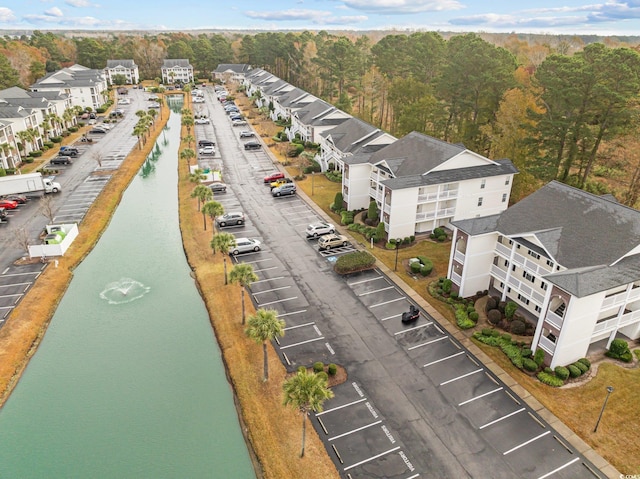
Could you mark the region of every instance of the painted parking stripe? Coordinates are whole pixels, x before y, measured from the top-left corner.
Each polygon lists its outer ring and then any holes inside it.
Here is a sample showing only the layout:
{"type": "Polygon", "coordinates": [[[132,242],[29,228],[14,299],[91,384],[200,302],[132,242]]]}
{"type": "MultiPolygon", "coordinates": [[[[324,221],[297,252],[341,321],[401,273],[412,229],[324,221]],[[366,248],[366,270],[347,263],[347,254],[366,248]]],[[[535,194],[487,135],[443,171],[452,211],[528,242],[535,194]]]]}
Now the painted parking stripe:
{"type": "Polygon", "coordinates": [[[276,269],[280,268],[277,266],[275,266],[273,267],[258,269],[254,270],[254,273],[276,269]]]}
{"type": "Polygon", "coordinates": [[[482,398],[503,390],[503,387],[500,387],[485,393],[462,402],[458,404],[458,406],[462,406],[475,401],[482,398]]]}
{"type": "Polygon", "coordinates": [[[281,276],[282,277],[278,277],[265,279],[254,281],[250,284],[255,284],[257,283],[273,281],[282,279],[286,278],[281,276]]]}
{"type": "Polygon", "coordinates": [[[394,336],[400,335],[409,332],[416,330],[421,329],[430,325],[431,324],[433,324],[430,322],[425,323],[425,324],[411,328],[405,329],[401,331],[394,333],[394,336]]]}
{"type": "Polygon", "coordinates": [[[347,282],[348,286],[353,286],[359,284],[368,282],[375,281],[378,279],[383,278],[382,276],[376,276],[376,277],[369,279],[362,280],[349,283],[348,284],[347,282]]]}
{"type": "Polygon", "coordinates": [[[312,339],[292,344],[285,346],[281,346],[280,349],[287,349],[293,347],[298,346],[309,343],[317,341],[322,340],[325,338],[323,337],[324,336],[312,339]]]}
{"type": "Polygon", "coordinates": [[[320,416],[330,412],[333,412],[362,402],[367,400],[367,398],[362,398],[355,401],[329,409],[326,409],[321,412],[316,413],[315,416],[320,416]]]}
{"type": "Polygon", "coordinates": [[[18,296],[20,297],[23,296],[23,293],[16,293],[12,294],[0,295],[0,298],[8,298],[18,296]]]}
{"type": "Polygon", "coordinates": [[[460,352],[454,354],[437,360],[433,361],[422,366],[424,368],[432,365],[455,357],[465,353],[464,351],[460,351],[460,352]]]}
{"type": "Polygon", "coordinates": [[[374,456],[373,456],[368,459],[361,461],[358,463],[352,465],[345,468],[344,469],[345,472],[350,469],[354,468],[361,465],[374,460],[391,453],[396,451],[400,449],[400,446],[399,446],[374,456]]]}
{"type": "Polygon", "coordinates": [[[284,328],[285,332],[286,331],[299,328],[304,327],[315,325],[315,322],[309,322],[303,324],[292,326],[284,328]]]}
{"type": "Polygon", "coordinates": [[[541,438],[551,433],[552,432],[548,430],[543,433],[519,445],[509,450],[504,452],[503,455],[507,455],[514,451],[515,451],[531,443],[536,441],[541,438]]]}
{"type": "Polygon", "coordinates": [[[444,340],[449,338],[447,336],[443,336],[438,338],[410,347],[406,350],[410,351],[436,342],[444,340]]]}
{"type": "Polygon", "coordinates": [[[32,272],[16,273],[12,273],[4,274],[1,276],[6,277],[20,276],[29,275],[35,275],[36,277],[40,275],[41,273],[41,271],[37,271],[39,272],[32,272]]]}
{"type": "Polygon", "coordinates": [[[379,292],[391,289],[394,289],[394,286],[390,286],[388,287],[387,287],[372,291],[362,293],[358,295],[360,297],[365,296],[370,294],[374,294],[379,292]]]}
{"type": "Polygon", "coordinates": [[[291,287],[290,285],[289,285],[281,287],[275,288],[273,288],[268,290],[252,293],[255,297],[255,295],[267,293],[275,291],[287,289],[291,287]]]}
{"type": "Polygon", "coordinates": [[[266,261],[273,261],[273,258],[263,258],[265,259],[261,259],[253,261],[246,261],[243,263],[248,264],[254,264],[266,261]]]}
{"type": "Polygon", "coordinates": [[[292,315],[297,314],[303,313],[307,311],[308,310],[304,309],[302,310],[296,311],[277,315],[278,318],[292,315]]]}
{"type": "MultiPolygon", "coordinates": [[[[567,463],[544,475],[539,477],[538,479],[545,479],[550,476],[554,474],[580,460],[580,459],[581,458],[577,457],[567,463]]],[[[620,477],[626,477],[624,476],[620,475],[622,476],[620,477]]]]}
{"type": "Polygon", "coordinates": [[[478,428],[481,430],[490,426],[510,417],[520,413],[526,410],[526,408],[521,408],[497,419],[483,425],[478,428]]]}
{"type": "Polygon", "coordinates": [[[283,302],[289,301],[297,299],[297,295],[296,297],[286,298],[270,302],[264,303],[258,303],[262,306],[264,306],[278,303],[283,302]]]}
{"type": "Polygon", "coordinates": [[[380,320],[381,321],[387,321],[387,320],[399,317],[403,316],[402,315],[402,313],[399,313],[394,315],[386,317],[380,320]]]}
{"type": "Polygon", "coordinates": [[[333,437],[326,439],[330,442],[331,442],[343,437],[363,430],[382,423],[382,420],[378,420],[370,424],[354,429],[333,437]]]}
{"type": "MultiPolygon", "coordinates": [[[[485,369],[480,368],[471,372],[461,375],[443,382],[439,384],[439,386],[443,386],[461,379],[463,379],[474,374],[478,374],[476,373],[481,372],[485,369]]],[[[483,427],[479,428],[482,429],[482,428],[483,427]]]]}
{"type": "Polygon", "coordinates": [[[401,296],[401,297],[391,300],[376,304],[373,305],[368,308],[371,308],[377,307],[381,306],[406,299],[406,297],[405,296],[401,296]]]}
{"type": "Polygon", "coordinates": [[[6,285],[0,285],[0,288],[4,287],[8,287],[24,285],[30,285],[33,283],[29,282],[23,282],[21,283],[14,283],[6,285]]]}

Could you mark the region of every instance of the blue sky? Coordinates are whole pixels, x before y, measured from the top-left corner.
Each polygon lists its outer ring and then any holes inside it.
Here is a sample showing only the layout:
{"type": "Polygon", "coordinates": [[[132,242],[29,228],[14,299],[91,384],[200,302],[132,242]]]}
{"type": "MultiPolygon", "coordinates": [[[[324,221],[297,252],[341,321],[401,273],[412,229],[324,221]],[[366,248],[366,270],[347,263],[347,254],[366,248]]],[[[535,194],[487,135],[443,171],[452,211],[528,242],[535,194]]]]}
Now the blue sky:
{"type": "Polygon", "coordinates": [[[157,0],[0,0],[0,29],[82,30],[121,30],[142,29],[147,30],[236,29],[283,30],[287,29],[332,30],[386,30],[390,29],[413,30],[538,33],[565,34],[640,35],[640,0],[596,0],[592,2],[577,0],[502,1],[468,0],[237,0],[229,1],[157,0]]]}

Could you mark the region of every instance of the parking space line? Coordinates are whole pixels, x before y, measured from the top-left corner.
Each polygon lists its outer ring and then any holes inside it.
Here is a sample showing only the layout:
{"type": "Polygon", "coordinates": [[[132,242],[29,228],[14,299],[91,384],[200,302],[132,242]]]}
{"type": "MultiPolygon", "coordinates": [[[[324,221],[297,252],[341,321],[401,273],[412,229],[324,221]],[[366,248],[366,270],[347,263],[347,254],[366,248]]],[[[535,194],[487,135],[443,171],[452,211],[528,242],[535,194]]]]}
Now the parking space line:
{"type": "Polygon", "coordinates": [[[305,309],[297,311],[286,313],[285,313],[277,315],[278,318],[291,315],[303,313],[307,311],[308,310],[305,309]]]}
{"type": "Polygon", "coordinates": [[[24,285],[29,285],[33,283],[29,282],[23,282],[21,283],[14,283],[6,285],[0,285],[0,288],[4,287],[8,287],[24,285]]]}
{"type": "Polygon", "coordinates": [[[7,298],[17,296],[23,296],[23,293],[16,293],[14,294],[0,295],[0,298],[7,298]]]}
{"type": "Polygon", "coordinates": [[[253,293],[252,293],[255,297],[255,295],[267,293],[280,290],[287,289],[291,287],[292,286],[288,285],[282,287],[270,289],[269,290],[261,291],[253,293]]]}
{"type": "Polygon", "coordinates": [[[443,382],[438,385],[442,386],[456,381],[478,373],[478,372],[482,372],[484,370],[481,368],[465,374],[464,374],[443,382]]]}
{"type": "Polygon", "coordinates": [[[437,360],[433,361],[422,366],[424,368],[432,365],[455,357],[465,353],[464,351],[460,351],[460,352],[454,354],[437,360]]]}
{"type": "Polygon", "coordinates": [[[254,270],[254,273],[276,269],[278,269],[278,267],[276,266],[267,268],[259,269],[254,270]]]}
{"type": "Polygon", "coordinates": [[[367,398],[362,398],[355,401],[338,406],[334,408],[324,410],[315,414],[316,416],[320,416],[330,412],[333,412],[359,403],[367,400],[367,398]]]}
{"type": "Polygon", "coordinates": [[[334,441],[345,436],[358,432],[371,427],[382,423],[382,420],[378,420],[370,424],[354,429],[333,437],[326,439],[330,442],[334,441]]]}
{"type": "Polygon", "coordinates": [[[254,284],[264,282],[272,281],[286,278],[282,276],[279,277],[271,278],[254,281],[250,284],[254,284]]]}
{"type": "Polygon", "coordinates": [[[384,452],[365,460],[361,461],[358,463],[352,465],[345,468],[344,469],[345,473],[348,470],[366,463],[376,459],[383,456],[391,453],[396,451],[400,449],[400,446],[399,446],[384,452]]]}
{"type": "Polygon", "coordinates": [[[322,337],[320,337],[304,341],[292,344],[285,346],[281,346],[280,349],[286,349],[297,346],[313,342],[317,341],[322,340],[324,339],[323,335],[322,337]]]}
{"type": "Polygon", "coordinates": [[[39,272],[31,272],[17,273],[13,273],[3,274],[2,277],[9,277],[27,275],[36,275],[36,279],[41,273],[41,271],[37,271],[39,272]]]}
{"type": "Polygon", "coordinates": [[[401,331],[394,333],[394,337],[395,336],[416,330],[421,329],[428,326],[432,324],[431,322],[430,322],[425,323],[425,324],[411,328],[405,329],[401,331]]]}
{"type": "MultiPolygon", "coordinates": [[[[539,477],[538,479],[545,479],[550,476],[554,474],[580,460],[580,459],[581,458],[577,457],[562,466],[561,466],[552,471],[551,471],[544,475],[539,477]]],[[[621,477],[625,477],[623,476],[621,475],[621,477]]]]}
{"type": "Polygon", "coordinates": [[[492,425],[510,417],[526,410],[524,407],[513,412],[499,418],[483,425],[478,428],[481,430],[492,425]]]}
{"type": "Polygon", "coordinates": [[[302,324],[284,328],[285,331],[299,328],[308,326],[315,325],[315,322],[310,322],[302,324]]]}
{"type": "Polygon", "coordinates": [[[383,276],[376,276],[376,277],[369,279],[362,280],[349,283],[348,284],[347,282],[348,286],[353,286],[359,284],[368,282],[375,281],[378,279],[383,278],[383,276]]]}
{"type": "Polygon", "coordinates": [[[440,337],[420,344],[407,348],[408,351],[410,351],[433,343],[447,339],[448,339],[448,336],[442,336],[440,337]]]}
{"type": "Polygon", "coordinates": [[[391,300],[381,303],[375,304],[369,307],[370,308],[378,307],[381,306],[398,301],[406,299],[406,297],[405,296],[401,296],[401,297],[391,300]]]}
{"type": "Polygon", "coordinates": [[[379,321],[386,321],[390,319],[396,318],[402,316],[402,313],[399,313],[382,319],[379,321]]]}
{"type": "Polygon", "coordinates": [[[273,258],[264,258],[266,259],[262,259],[254,261],[249,261],[243,263],[247,264],[253,264],[265,261],[273,261],[273,258]]]}
{"type": "Polygon", "coordinates": [[[376,290],[367,292],[365,292],[357,295],[360,297],[365,296],[370,294],[374,294],[379,292],[387,290],[392,289],[395,287],[393,286],[390,286],[376,290]]]}
{"type": "Polygon", "coordinates": [[[274,301],[265,303],[260,303],[259,302],[260,306],[264,306],[278,303],[288,301],[297,299],[297,295],[296,297],[287,298],[274,301]]]}
{"type": "Polygon", "coordinates": [[[543,433],[519,445],[509,450],[504,452],[503,455],[507,455],[514,451],[519,449],[543,437],[551,433],[552,432],[548,430],[543,433]]]}
{"type": "Polygon", "coordinates": [[[458,406],[462,406],[492,394],[500,391],[503,390],[503,387],[500,387],[480,395],[459,403],[458,406]]]}

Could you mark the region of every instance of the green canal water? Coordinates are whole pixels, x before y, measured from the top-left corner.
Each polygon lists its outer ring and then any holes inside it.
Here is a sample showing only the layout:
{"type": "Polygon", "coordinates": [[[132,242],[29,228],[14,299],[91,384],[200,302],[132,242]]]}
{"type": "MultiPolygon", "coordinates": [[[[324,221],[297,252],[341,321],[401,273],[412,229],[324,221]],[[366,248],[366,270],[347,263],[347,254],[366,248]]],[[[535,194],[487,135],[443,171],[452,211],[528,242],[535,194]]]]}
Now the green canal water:
{"type": "Polygon", "coordinates": [[[158,143],[159,158],[149,161],[129,187],[108,228],[93,251],[78,268],[68,290],[58,308],[43,341],[9,400],[0,412],[0,478],[199,478],[232,479],[255,478],[213,332],[184,256],[178,224],[177,193],[177,154],[179,142],[180,116],[174,113],[158,143]]]}

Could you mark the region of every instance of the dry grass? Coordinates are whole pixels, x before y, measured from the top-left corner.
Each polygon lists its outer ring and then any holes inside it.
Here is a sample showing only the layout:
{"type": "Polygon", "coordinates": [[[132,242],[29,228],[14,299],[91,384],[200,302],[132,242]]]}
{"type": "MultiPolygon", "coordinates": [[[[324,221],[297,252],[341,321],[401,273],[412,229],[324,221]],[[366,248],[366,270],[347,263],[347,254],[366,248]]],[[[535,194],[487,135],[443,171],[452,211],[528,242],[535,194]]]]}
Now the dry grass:
{"type": "MultiPolygon", "coordinates": [[[[301,419],[299,413],[282,405],[282,383],[286,376],[286,370],[273,350],[269,347],[269,365],[270,379],[266,383],[262,381],[262,347],[245,338],[241,324],[241,289],[236,285],[224,285],[223,262],[220,255],[213,256],[209,244],[212,233],[209,226],[207,231],[203,231],[201,214],[197,212],[197,202],[189,197],[194,185],[188,181],[187,165],[180,161],[180,221],[184,245],[189,264],[194,271],[222,352],[229,376],[239,401],[240,415],[246,427],[246,433],[265,478],[307,478],[314,477],[331,478],[339,476],[322,443],[312,428],[307,428],[307,440],[304,460],[298,457],[301,444],[301,419]]],[[[252,312],[252,306],[250,300],[246,298],[247,315],[252,312]]],[[[228,269],[232,266],[231,261],[227,261],[228,269]]]]}
{"type": "MultiPolygon", "coordinates": [[[[121,198],[123,192],[136,174],[152,148],[153,142],[149,141],[142,150],[135,150],[116,172],[91,207],[79,229],[79,234],[65,255],[58,259],[58,268],[49,266],[39,278],[24,298],[9,316],[6,323],[0,331],[0,406],[4,403],[15,386],[30,357],[34,354],[40,341],[43,337],[50,320],[72,277],[73,270],[91,250],[107,226],[114,211],[121,198]]],[[[153,133],[160,132],[166,122],[169,114],[164,114],[165,120],[158,120],[153,133]]]]}

